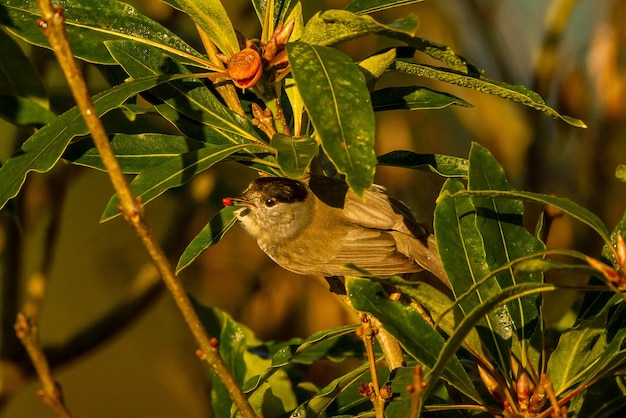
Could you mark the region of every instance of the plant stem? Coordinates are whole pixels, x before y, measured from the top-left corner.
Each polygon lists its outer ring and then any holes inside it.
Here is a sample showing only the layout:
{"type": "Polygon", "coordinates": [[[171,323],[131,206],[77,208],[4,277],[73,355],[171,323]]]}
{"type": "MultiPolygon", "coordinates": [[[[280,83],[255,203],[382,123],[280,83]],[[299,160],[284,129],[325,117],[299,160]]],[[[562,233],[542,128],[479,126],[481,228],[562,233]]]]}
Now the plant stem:
{"type": "Polygon", "coordinates": [[[37,325],[20,313],[17,317],[15,325],[15,331],[18,337],[24,346],[32,362],[38,376],[42,384],[42,388],[38,393],[45,404],[48,405],[56,416],[64,418],[70,418],[71,415],[64,402],[60,387],[53,377],[48,363],[42,348],[39,342],[37,325]]]}
{"type": "Polygon", "coordinates": [[[361,320],[362,326],[360,335],[365,346],[369,363],[371,378],[371,387],[373,391],[370,397],[374,407],[376,418],[384,418],[384,411],[385,399],[381,396],[381,392],[376,367],[376,363],[374,349],[374,338],[378,330],[372,327],[371,316],[364,313],[361,316],[361,320]]]}
{"type": "MultiPolygon", "coordinates": [[[[219,77],[214,81],[214,86],[229,108],[233,111],[246,118],[246,115],[239,98],[235,87],[228,77],[219,77]]],[[[195,25],[206,52],[212,64],[219,68],[225,69],[224,63],[217,57],[217,49],[214,43],[204,31],[200,27],[195,25]]]]}
{"type": "Polygon", "coordinates": [[[117,160],[112,150],[106,133],[100,120],[96,114],[84,81],[75,63],[66,33],[61,9],[54,9],[50,0],[38,0],[43,19],[38,22],[52,47],[59,63],[67,79],[75,99],[105,166],[121,203],[119,208],[127,222],[133,227],[171,294],[184,319],[196,340],[205,359],[228,391],[231,398],[243,417],[251,418],[256,416],[235,378],[224,362],[202,325],[183,287],[174,272],[161,247],[155,239],[144,217],[143,206],[132,194],[127,184],[117,160]]]}

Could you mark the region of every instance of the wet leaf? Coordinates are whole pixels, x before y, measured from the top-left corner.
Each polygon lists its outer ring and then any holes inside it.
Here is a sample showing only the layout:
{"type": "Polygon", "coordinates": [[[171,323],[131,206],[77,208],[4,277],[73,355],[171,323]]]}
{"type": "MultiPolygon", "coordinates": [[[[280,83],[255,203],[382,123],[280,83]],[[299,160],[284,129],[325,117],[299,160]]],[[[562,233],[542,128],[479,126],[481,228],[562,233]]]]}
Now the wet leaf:
{"type": "MultiPolygon", "coordinates": [[[[4,185],[0,190],[0,208],[4,207],[8,200],[16,196],[25,180],[28,173],[32,171],[42,173],[50,170],[59,159],[72,138],[87,134],[88,130],[78,108],[74,107],[58,117],[52,122],[42,128],[26,140],[19,151],[8,160],[0,169],[0,184],[4,185]]],[[[149,77],[122,84],[96,95],[92,99],[96,113],[100,116],[121,105],[127,100],[134,95],[175,78],[182,78],[186,76],[177,75],[168,77],[161,76],[155,77],[149,77]]]]}
{"type": "Polygon", "coordinates": [[[352,0],[345,8],[345,10],[357,14],[366,14],[375,12],[395,7],[412,4],[423,1],[424,0],[352,0]]]}
{"type": "MultiPolygon", "coordinates": [[[[180,186],[188,182],[195,175],[207,169],[236,152],[240,151],[249,145],[245,144],[233,145],[214,145],[208,144],[204,147],[181,155],[168,158],[163,164],[147,169],[138,174],[129,185],[130,190],[136,198],[141,198],[144,204],[149,202],[171,188],[180,186]]],[[[119,215],[119,198],[115,194],[108,203],[101,218],[101,222],[107,221],[119,215]]]]}
{"type": "Polygon", "coordinates": [[[218,243],[226,232],[235,224],[237,219],[234,213],[238,208],[231,206],[226,206],[211,220],[189,244],[179,259],[176,269],[176,274],[186,267],[198,257],[205,250],[218,243]]]}
{"type": "Polygon", "coordinates": [[[373,91],[372,94],[372,104],[375,111],[392,110],[397,110],[401,109],[408,110],[437,109],[441,109],[452,105],[456,105],[466,107],[473,107],[471,104],[453,95],[447,93],[436,91],[425,87],[411,86],[409,87],[391,87],[373,91]]]}
{"type": "MultiPolygon", "coordinates": [[[[161,134],[116,134],[112,135],[110,143],[122,170],[126,174],[136,174],[142,171],[166,162],[169,158],[179,156],[188,152],[199,149],[205,146],[203,142],[180,136],[161,134]]],[[[105,171],[105,167],[95,146],[89,138],[69,145],[62,157],[76,164],[105,171]]]]}
{"type": "MultiPolygon", "coordinates": [[[[216,144],[233,144],[247,142],[261,142],[252,123],[231,111],[216,98],[201,80],[189,78],[183,81],[174,81],[166,84],[150,92],[162,100],[163,104],[157,104],[157,110],[188,136],[216,144]]],[[[137,78],[161,74],[186,74],[193,75],[186,68],[176,61],[178,57],[165,53],[157,48],[149,47],[134,42],[124,41],[113,41],[107,43],[107,47],[116,60],[132,78],[137,78]]]]}
{"type": "MultiPolygon", "coordinates": [[[[445,340],[422,316],[417,310],[410,306],[389,299],[381,284],[362,278],[346,277],[346,287],[347,293],[353,307],[358,310],[370,313],[380,321],[388,332],[392,334],[409,354],[420,363],[429,368],[433,367],[444,345],[445,340]]],[[[476,400],[481,399],[469,377],[463,368],[458,358],[452,357],[441,377],[469,397],[476,400]]]]}
{"type": "Polygon", "coordinates": [[[378,22],[369,16],[359,16],[351,12],[339,10],[329,10],[317,14],[309,20],[305,26],[301,41],[311,44],[322,45],[331,45],[359,37],[363,36],[376,34],[387,35],[393,34],[408,37],[413,36],[418,27],[418,20],[415,15],[410,14],[406,17],[396,20],[386,25],[378,22]]]}
{"type": "Polygon", "coordinates": [[[581,120],[560,114],[555,110],[546,104],[542,98],[535,92],[521,85],[512,85],[499,81],[491,80],[481,76],[468,75],[452,70],[400,60],[395,61],[395,70],[423,77],[430,78],[493,95],[525,105],[540,111],[555,118],[558,118],[573,126],[584,128],[587,126],[581,120]]]}
{"type": "Polygon", "coordinates": [[[308,169],[313,158],[318,155],[319,149],[318,143],[313,139],[309,137],[304,137],[296,138],[281,134],[276,134],[272,137],[271,146],[277,150],[276,158],[281,170],[287,177],[297,179],[302,177],[308,169]]]}
{"type": "Polygon", "coordinates": [[[292,73],[314,127],[316,135],[329,159],[341,174],[345,174],[347,183],[359,196],[372,184],[376,162],[374,151],[375,133],[375,122],[368,91],[362,74],[351,59],[339,51],[326,47],[309,45],[301,42],[287,44],[287,49],[292,73]]]}
{"type": "MultiPolygon", "coordinates": [[[[73,53],[78,59],[101,64],[116,64],[103,44],[106,40],[125,39],[141,44],[154,46],[185,57],[190,62],[206,62],[206,58],[192,48],[171,31],[136,11],[132,6],[115,0],[63,0],[55,2],[55,6],[63,8],[67,34],[70,41],[73,53]]],[[[11,32],[33,44],[49,48],[48,42],[41,30],[35,23],[40,16],[40,11],[36,1],[4,0],[3,13],[0,13],[0,22],[11,32]]]]}
{"type": "MultiPolygon", "coordinates": [[[[542,273],[518,274],[510,264],[513,260],[544,250],[544,245],[529,233],[523,225],[523,203],[518,200],[477,196],[458,198],[440,198],[435,214],[435,234],[441,258],[461,308],[467,313],[504,289],[522,283],[541,283],[542,273]]],[[[536,295],[515,300],[499,307],[487,316],[480,325],[484,330],[482,337],[495,358],[502,364],[506,363],[514,332],[522,344],[522,348],[515,345],[514,350],[522,350],[536,327],[539,315],[536,295]]],[[[502,168],[487,150],[475,144],[470,152],[468,189],[472,191],[511,191],[502,168]]],[[[466,189],[459,181],[448,180],[442,190],[442,196],[453,195],[466,189]]]]}
{"type": "Polygon", "coordinates": [[[196,25],[202,29],[215,44],[219,50],[227,56],[230,56],[239,51],[239,43],[236,34],[229,17],[220,0],[175,0],[179,8],[192,18],[196,25]]]}
{"type": "Polygon", "coordinates": [[[378,164],[380,165],[400,167],[428,171],[436,173],[444,177],[455,177],[466,178],[468,175],[469,165],[469,161],[465,159],[447,155],[433,154],[420,154],[409,151],[398,150],[387,153],[378,157],[378,164]]]}

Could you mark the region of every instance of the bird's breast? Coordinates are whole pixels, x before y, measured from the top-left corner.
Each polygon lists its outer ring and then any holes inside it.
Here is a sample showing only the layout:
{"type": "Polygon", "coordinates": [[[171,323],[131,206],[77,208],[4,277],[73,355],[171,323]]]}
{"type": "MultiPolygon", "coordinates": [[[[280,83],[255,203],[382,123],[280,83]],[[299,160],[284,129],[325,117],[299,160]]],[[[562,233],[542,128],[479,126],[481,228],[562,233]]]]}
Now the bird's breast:
{"type": "Polygon", "coordinates": [[[286,269],[301,274],[325,274],[324,266],[334,259],[341,250],[343,240],[349,231],[345,226],[336,223],[332,225],[328,221],[319,222],[315,220],[293,239],[258,242],[261,249],[277,263],[286,269]]]}

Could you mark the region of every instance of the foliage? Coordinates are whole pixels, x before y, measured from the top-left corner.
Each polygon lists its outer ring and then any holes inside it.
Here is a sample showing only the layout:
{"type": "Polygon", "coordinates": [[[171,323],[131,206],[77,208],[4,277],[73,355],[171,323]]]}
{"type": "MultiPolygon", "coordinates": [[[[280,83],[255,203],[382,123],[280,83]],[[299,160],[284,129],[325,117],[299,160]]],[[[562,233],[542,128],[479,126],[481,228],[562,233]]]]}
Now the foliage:
{"type": "MultiPolygon", "coordinates": [[[[424,284],[396,278],[347,277],[346,290],[351,306],[376,317],[404,348],[408,366],[391,372],[380,366],[378,377],[393,389],[385,411],[388,417],[406,417],[407,411],[462,411],[478,414],[546,415],[565,405],[574,416],[588,416],[601,401],[604,413],[620,406],[593,389],[598,386],[623,395],[624,342],[626,327],[622,289],[625,263],[617,235],[624,234],[625,220],[610,231],[595,214],[566,199],[512,189],[501,166],[485,148],[474,143],[467,159],[443,155],[422,155],[400,150],[377,157],[374,152],[374,112],[398,109],[425,110],[471,104],[449,93],[416,85],[376,88],[376,81],[388,73],[404,73],[462,86],[516,102],[580,128],[584,122],[558,113],[529,88],[488,79],[481,69],[446,46],[417,36],[418,20],[413,14],[389,23],[377,22],[370,13],[414,1],[353,0],[344,10],[322,10],[305,23],[299,1],[251,1],[264,31],[256,46],[240,42],[220,1],[167,0],[190,17],[205,38],[206,53],[195,49],[173,33],[127,5],[113,0],[66,0],[58,3],[65,11],[68,35],[76,58],[97,66],[113,86],[93,97],[98,116],[121,108],[130,120],[148,113],[171,126],[150,133],[112,132],[110,141],[125,173],[132,175],[131,190],[146,203],[190,181],[194,176],[222,162],[234,162],[267,174],[298,178],[317,163],[328,175],[341,174],[354,191],[361,194],[372,184],[377,164],[430,171],[447,178],[438,199],[434,227],[442,262],[452,284],[453,300],[424,284]],[[524,202],[558,209],[588,226],[605,242],[605,264],[570,250],[547,251],[541,237],[542,221],[530,232],[524,225],[524,202]],[[544,272],[557,270],[579,275],[594,273],[601,281],[587,295],[574,326],[560,333],[554,346],[546,346],[541,294],[558,288],[544,281],[544,272]],[[334,47],[339,43],[373,34],[388,38],[399,46],[379,51],[358,63],[334,47]],[[262,69],[240,78],[233,63],[244,53],[257,57],[262,69]],[[427,383],[419,398],[410,390],[418,364],[427,383]],[[413,303],[390,301],[384,289],[389,285],[399,290],[413,303]],[[233,100],[222,79],[245,85],[233,100]],[[422,304],[434,320],[434,326],[413,305],[422,304]],[[438,66],[420,62],[422,55],[438,62],[438,66]],[[225,70],[213,46],[228,63],[225,70]],[[555,253],[569,261],[555,262],[555,253]]],[[[259,414],[266,416],[372,416],[372,404],[358,392],[359,382],[372,380],[366,362],[319,389],[302,381],[294,366],[326,359],[338,361],[348,358],[362,360],[364,355],[353,326],[327,330],[306,338],[282,342],[260,342],[224,312],[196,305],[206,327],[220,342],[220,351],[259,414]]],[[[0,208],[18,196],[29,172],[49,172],[60,160],[99,170],[104,169],[76,107],[58,116],[49,111],[43,82],[36,77],[34,67],[7,32],[37,46],[47,47],[47,42],[33,22],[40,13],[35,2],[4,0],[0,5],[1,40],[12,51],[11,62],[21,70],[11,72],[9,91],[0,100],[16,104],[1,107],[4,119],[37,129],[0,168],[0,208]]],[[[177,271],[189,266],[203,250],[217,243],[234,222],[233,208],[225,208],[199,233],[179,259],[177,271]]],[[[236,415],[223,387],[216,383],[212,390],[213,407],[218,417],[236,415]]],[[[118,201],[114,195],[102,214],[102,222],[116,217],[118,201]]]]}

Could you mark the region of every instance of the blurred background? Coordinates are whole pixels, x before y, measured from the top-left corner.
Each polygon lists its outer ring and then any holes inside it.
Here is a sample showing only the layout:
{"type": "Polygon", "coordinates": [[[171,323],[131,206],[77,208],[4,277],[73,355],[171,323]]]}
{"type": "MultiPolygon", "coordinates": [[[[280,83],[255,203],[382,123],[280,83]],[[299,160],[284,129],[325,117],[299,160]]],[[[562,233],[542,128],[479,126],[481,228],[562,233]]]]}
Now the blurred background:
{"type": "MultiPolygon", "coordinates": [[[[588,129],[578,129],[517,104],[472,91],[406,76],[401,83],[423,85],[450,92],[475,105],[471,108],[452,107],[440,110],[383,112],[377,115],[377,154],[399,149],[466,157],[473,140],[487,147],[500,160],[514,188],[564,196],[594,211],[611,230],[622,217],[626,206],[625,186],[614,175],[617,166],[626,161],[626,0],[591,1],[440,0],[423,2],[375,14],[376,19],[385,23],[414,12],[421,20],[417,35],[450,46],[485,70],[486,77],[533,88],[557,111],[584,120],[588,129]]],[[[63,345],[79,331],[112,330],[104,343],[92,337],[93,348],[55,371],[71,411],[78,417],[210,417],[208,369],[194,354],[196,347],[169,295],[160,291],[158,279],[130,228],[119,218],[101,225],[98,220],[113,190],[105,174],[61,163],[47,175],[30,175],[21,195],[13,202],[21,216],[19,228],[5,210],[0,215],[0,249],[5,260],[20,260],[2,268],[3,276],[18,275],[25,287],[19,291],[41,296],[40,329],[44,345],[63,345]],[[99,320],[118,307],[139,312],[122,325],[99,320]],[[139,304],[126,303],[143,293],[139,304]]],[[[201,303],[222,308],[264,340],[281,340],[356,321],[320,279],[294,275],[273,264],[238,225],[217,245],[198,258],[181,276],[188,291],[201,303]]],[[[237,195],[256,174],[249,170],[226,163],[198,176],[186,187],[170,192],[146,206],[148,219],[175,264],[187,244],[221,207],[221,197],[237,195]]],[[[380,167],[375,181],[387,187],[390,194],[404,200],[425,224],[432,224],[435,201],[443,180],[433,173],[380,167]]],[[[5,403],[0,417],[44,417],[53,415],[37,398],[38,381],[24,381],[3,362],[5,403]]],[[[50,51],[24,45],[48,87],[54,112],[60,113],[72,106],[67,87],[50,51]]],[[[548,246],[577,249],[598,256],[602,243],[587,229],[564,216],[553,221],[548,246]]],[[[130,1],[139,11],[160,22],[201,50],[192,22],[157,0],[130,1]]],[[[249,0],[231,0],[226,6],[238,30],[248,37],[257,37],[261,30],[249,0]]],[[[30,133],[0,121],[0,161],[5,161],[30,133]]],[[[373,37],[339,46],[357,61],[390,44],[385,39],[373,37]]],[[[344,7],[348,1],[303,1],[306,20],[320,9],[344,7]]],[[[321,385],[334,378],[333,369],[342,365],[326,364],[306,371],[321,385]]],[[[108,87],[95,68],[83,66],[93,94],[108,87]]],[[[558,302],[550,320],[558,321],[575,297],[571,295],[558,302]]],[[[145,121],[129,129],[151,133],[155,128],[145,121]]],[[[529,207],[531,228],[539,208],[529,207]]],[[[24,301],[3,299],[2,303],[22,305],[24,301]]],[[[2,318],[11,325],[15,318],[2,318]]],[[[385,76],[377,87],[385,87],[385,76]]]]}

